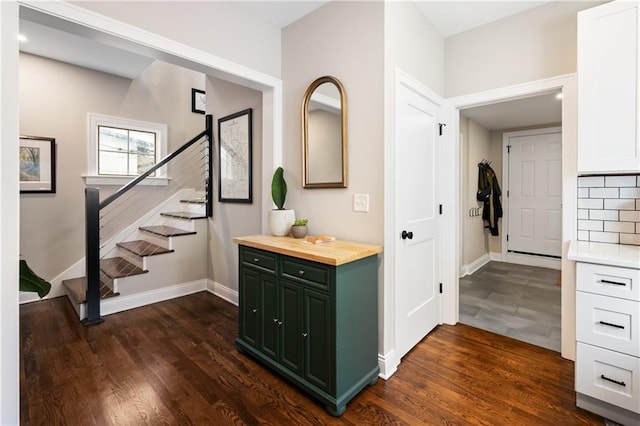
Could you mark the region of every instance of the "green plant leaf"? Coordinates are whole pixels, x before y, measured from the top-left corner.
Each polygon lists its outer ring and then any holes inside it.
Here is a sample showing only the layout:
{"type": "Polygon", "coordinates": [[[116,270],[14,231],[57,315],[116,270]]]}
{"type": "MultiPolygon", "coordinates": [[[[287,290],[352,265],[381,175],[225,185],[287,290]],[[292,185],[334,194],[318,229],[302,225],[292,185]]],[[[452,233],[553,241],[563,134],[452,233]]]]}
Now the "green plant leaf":
{"type": "Polygon", "coordinates": [[[51,284],[40,277],[31,270],[27,264],[26,261],[21,259],[19,262],[19,272],[20,276],[19,289],[21,291],[38,293],[39,297],[42,298],[48,294],[51,288],[51,284]]]}
{"type": "Polygon", "coordinates": [[[272,197],[275,205],[277,206],[278,210],[283,210],[286,197],[287,189],[286,183],[283,176],[284,171],[282,167],[278,167],[274,173],[272,180],[271,191],[272,189],[272,197]]]}

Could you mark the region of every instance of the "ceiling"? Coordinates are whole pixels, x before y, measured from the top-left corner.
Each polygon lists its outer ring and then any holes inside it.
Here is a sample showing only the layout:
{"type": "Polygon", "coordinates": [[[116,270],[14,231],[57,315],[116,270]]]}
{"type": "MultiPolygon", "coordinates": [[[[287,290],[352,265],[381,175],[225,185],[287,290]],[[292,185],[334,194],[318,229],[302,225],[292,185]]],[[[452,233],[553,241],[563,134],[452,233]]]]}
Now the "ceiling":
{"type": "MultiPolygon", "coordinates": [[[[133,79],[152,62],[152,58],[118,48],[114,46],[37,23],[37,19],[25,19],[20,19],[20,31],[28,38],[27,42],[21,44],[21,51],[133,79]]],[[[425,1],[417,0],[417,6],[444,38],[506,17],[546,3],[551,0],[539,1],[425,1]]],[[[561,121],[559,102],[552,96],[541,96],[494,105],[467,109],[463,113],[489,130],[532,126],[543,124],[556,123],[561,121]]],[[[284,28],[328,2],[324,0],[254,1],[230,0],[238,7],[277,27],[284,28]]]]}

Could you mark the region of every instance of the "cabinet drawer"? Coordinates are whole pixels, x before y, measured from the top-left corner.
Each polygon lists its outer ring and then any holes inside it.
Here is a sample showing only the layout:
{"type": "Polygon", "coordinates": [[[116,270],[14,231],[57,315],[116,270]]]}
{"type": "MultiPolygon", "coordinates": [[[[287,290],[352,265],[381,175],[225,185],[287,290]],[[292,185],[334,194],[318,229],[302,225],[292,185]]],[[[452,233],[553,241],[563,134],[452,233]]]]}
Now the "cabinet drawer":
{"type": "Polygon", "coordinates": [[[252,265],[275,272],[277,263],[275,254],[258,250],[242,247],[241,251],[241,262],[243,263],[252,265]]]}
{"type": "Polygon", "coordinates": [[[331,267],[316,263],[308,262],[298,259],[287,257],[282,257],[282,269],[281,277],[293,279],[309,285],[313,287],[327,291],[330,291],[330,275],[331,267]]]}
{"type": "Polygon", "coordinates": [[[576,372],[576,391],[626,409],[636,413],[640,413],[640,358],[635,357],[604,349],[578,342],[577,347],[576,372]]]}
{"type": "Polygon", "coordinates": [[[638,301],[640,301],[640,270],[627,268],[609,266],[578,262],[576,267],[577,281],[577,290],[609,296],[638,301]]]}
{"type": "Polygon", "coordinates": [[[576,314],[577,322],[576,326],[577,340],[583,342],[635,356],[640,356],[640,302],[626,300],[579,291],[576,295],[576,314]]]}

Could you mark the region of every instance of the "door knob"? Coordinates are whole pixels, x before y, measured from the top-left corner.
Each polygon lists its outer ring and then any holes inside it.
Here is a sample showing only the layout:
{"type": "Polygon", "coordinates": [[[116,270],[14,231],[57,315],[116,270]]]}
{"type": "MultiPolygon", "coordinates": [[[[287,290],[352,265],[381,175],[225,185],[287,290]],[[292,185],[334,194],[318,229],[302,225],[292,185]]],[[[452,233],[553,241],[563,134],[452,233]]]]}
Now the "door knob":
{"type": "Polygon", "coordinates": [[[412,239],[413,237],[413,232],[409,231],[408,233],[406,230],[403,230],[401,234],[401,237],[403,240],[408,239],[412,239]]]}

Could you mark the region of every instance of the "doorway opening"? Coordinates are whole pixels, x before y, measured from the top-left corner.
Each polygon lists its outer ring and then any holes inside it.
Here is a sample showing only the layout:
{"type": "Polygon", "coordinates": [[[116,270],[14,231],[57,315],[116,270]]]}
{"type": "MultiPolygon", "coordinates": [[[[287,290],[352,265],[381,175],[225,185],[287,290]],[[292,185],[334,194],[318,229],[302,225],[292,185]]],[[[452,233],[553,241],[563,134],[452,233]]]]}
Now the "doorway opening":
{"type": "Polygon", "coordinates": [[[560,282],[562,246],[562,105],[561,90],[555,88],[513,100],[499,101],[460,110],[460,212],[459,318],[460,322],[557,351],[561,350],[561,317],[562,303],[560,282]],[[481,191],[481,179],[487,168],[497,183],[492,189],[490,202],[486,191],[481,191]]]}

